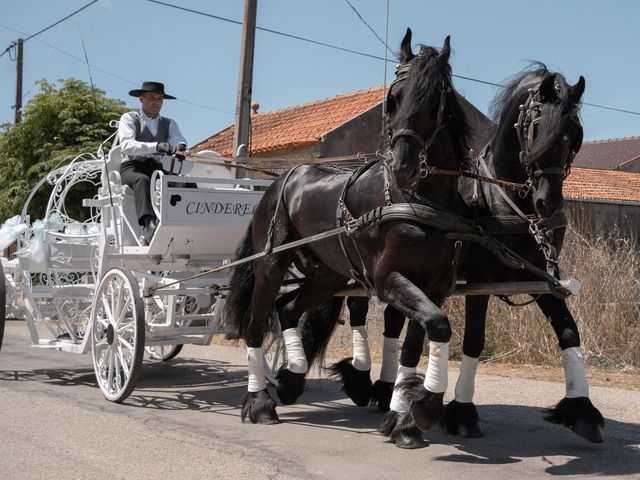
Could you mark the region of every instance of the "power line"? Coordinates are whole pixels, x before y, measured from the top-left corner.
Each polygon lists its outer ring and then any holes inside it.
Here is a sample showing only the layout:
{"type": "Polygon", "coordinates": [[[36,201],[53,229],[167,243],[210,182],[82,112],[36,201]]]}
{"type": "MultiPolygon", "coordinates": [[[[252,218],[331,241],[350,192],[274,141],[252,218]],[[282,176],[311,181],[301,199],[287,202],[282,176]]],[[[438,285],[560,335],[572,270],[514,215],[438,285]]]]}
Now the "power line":
{"type": "Polygon", "coordinates": [[[99,0],[92,0],[92,1],[70,14],[56,22],[43,29],[32,35],[26,38],[24,41],[25,42],[29,40],[46,31],[78,13],[83,10],[87,8],[98,1],[99,0]]]}
{"type": "MultiPolygon", "coordinates": [[[[322,42],[275,30],[262,27],[256,27],[256,29],[270,33],[322,46],[375,59],[383,60],[383,58],[378,56],[365,53],[343,47],[322,42]]],[[[218,16],[204,12],[182,7],[157,0],[147,0],[147,1],[180,10],[196,14],[239,25],[242,25],[242,22],[223,17],[218,16]]]]}
{"type": "MultiPolygon", "coordinates": [[[[350,2],[349,0],[345,0],[347,4],[348,4],[358,17],[368,28],[373,34],[385,47],[389,52],[393,54],[393,52],[389,47],[385,41],[381,39],[379,35],[376,32],[366,21],[358,11],[350,2]]],[[[387,61],[386,57],[384,61],[387,61]]]]}
{"type": "MultiPolygon", "coordinates": [[[[291,38],[366,57],[389,62],[395,63],[395,61],[378,56],[298,36],[262,27],[255,27],[258,29],[266,32],[291,38]]],[[[195,14],[242,26],[242,22],[219,16],[171,4],[157,0],[147,0],[147,1],[195,14]]],[[[31,39],[83,10],[99,0],[94,0],[55,23],[28,37],[25,41],[31,39]]],[[[640,116],[640,112],[633,111],[591,103],[583,102],[583,105],[608,110],[640,116]]],[[[503,87],[502,84],[460,75],[452,74],[453,77],[473,82],[496,87],[503,87]]],[[[134,82],[94,65],[90,65],[95,69],[120,80],[133,85],[138,85],[134,82]]],[[[182,102],[210,110],[230,114],[234,114],[232,112],[184,100],[182,102]]],[[[38,39],[43,44],[69,57],[82,62],[83,60],[75,56],[61,50],[43,41],[38,39]]],[[[4,25],[0,25],[0,27],[21,34],[26,35],[25,33],[4,25]]],[[[16,46],[13,43],[0,54],[0,58],[16,46]]],[[[354,7],[347,1],[352,8],[354,7]]]]}
{"type": "MultiPolygon", "coordinates": [[[[113,73],[107,70],[92,64],[87,64],[96,70],[129,84],[137,87],[138,83],[113,73]]],[[[177,99],[178,102],[184,103],[206,109],[212,111],[233,115],[234,112],[209,106],[182,99],[177,99]]],[[[40,39],[35,39],[39,42],[55,51],[56,51],[70,58],[82,63],[86,63],[84,60],[78,57],[52,45],[40,39]]],[[[6,29],[22,35],[27,35],[26,33],[12,28],[5,25],[0,24],[0,28],[6,29]]]]}
{"type": "MultiPolygon", "coordinates": [[[[92,0],[92,1],[75,11],[54,23],[29,36],[23,40],[23,43],[33,38],[50,29],[87,8],[99,0],[92,0]]],[[[0,52],[0,57],[11,50],[14,47],[15,43],[13,43],[8,47],[1,53],[0,52]]]]}

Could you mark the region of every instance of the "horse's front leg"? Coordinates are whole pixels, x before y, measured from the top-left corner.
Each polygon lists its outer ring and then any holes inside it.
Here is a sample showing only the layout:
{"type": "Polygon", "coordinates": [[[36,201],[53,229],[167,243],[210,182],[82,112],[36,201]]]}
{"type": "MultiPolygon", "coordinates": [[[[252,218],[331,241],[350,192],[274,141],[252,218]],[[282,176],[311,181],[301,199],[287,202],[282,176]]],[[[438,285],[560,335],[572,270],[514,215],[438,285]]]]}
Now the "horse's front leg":
{"type": "Polygon", "coordinates": [[[357,406],[366,406],[370,403],[372,386],[370,373],[371,369],[371,359],[366,326],[366,318],[368,311],[369,299],[365,297],[348,297],[347,304],[350,315],[350,324],[352,331],[353,352],[352,357],[346,358],[330,366],[331,376],[341,383],[345,392],[357,406]]]}
{"type": "MultiPolygon", "coordinates": [[[[424,431],[431,429],[442,414],[443,398],[448,383],[448,351],[451,334],[451,327],[447,317],[438,306],[443,298],[436,299],[437,304],[433,302],[414,284],[397,271],[387,276],[379,289],[383,298],[410,319],[417,323],[428,336],[430,342],[429,361],[424,381],[420,380],[408,369],[415,369],[422,350],[421,346],[417,348],[418,352],[406,352],[403,345],[401,364],[391,405],[391,410],[403,414],[409,404],[411,415],[417,427],[424,431]]],[[[416,335],[414,328],[408,328],[405,344],[416,335]]]]}
{"type": "Polygon", "coordinates": [[[602,430],[604,426],[604,420],[600,412],[592,403],[589,398],[589,389],[586,375],[579,334],[576,324],[563,299],[559,299],[547,294],[537,299],[537,304],[550,321],[559,341],[559,345],[562,351],[562,356],[566,388],[565,398],[560,401],[555,407],[549,409],[549,414],[544,418],[553,423],[561,424],[573,430],[576,434],[596,443],[603,443],[602,430]]]}
{"type": "Polygon", "coordinates": [[[442,427],[449,433],[455,435],[460,435],[466,438],[476,438],[484,435],[479,425],[479,417],[473,399],[475,388],[475,378],[480,355],[484,349],[485,337],[486,314],[490,296],[467,296],[465,300],[465,327],[463,345],[463,354],[458,378],[455,389],[455,399],[446,406],[441,422],[442,427]]]}

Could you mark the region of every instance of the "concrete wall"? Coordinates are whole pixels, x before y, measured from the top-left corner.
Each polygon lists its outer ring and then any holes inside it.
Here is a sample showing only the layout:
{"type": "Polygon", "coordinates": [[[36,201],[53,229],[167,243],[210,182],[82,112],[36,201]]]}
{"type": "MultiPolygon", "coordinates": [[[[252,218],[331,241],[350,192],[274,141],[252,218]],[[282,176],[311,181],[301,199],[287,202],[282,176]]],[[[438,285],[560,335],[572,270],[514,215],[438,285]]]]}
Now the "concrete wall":
{"type": "Polygon", "coordinates": [[[633,237],[637,240],[640,234],[640,203],[612,203],[594,200],[570,199],[565,199],[566,210],[572,225],[578,230],[598,236],[603,236],[617,229],[624,237],[633,237]]]}
{"type": "Polygon", "coordinates": [[[373,153],[382,148],[385,140],[382,134],[382,103],[376,106],[324,135],[320,142],[313,146],[313,151],[317,153],[319,157],[343,156],[354,155],[360,153],[373,153]]]}

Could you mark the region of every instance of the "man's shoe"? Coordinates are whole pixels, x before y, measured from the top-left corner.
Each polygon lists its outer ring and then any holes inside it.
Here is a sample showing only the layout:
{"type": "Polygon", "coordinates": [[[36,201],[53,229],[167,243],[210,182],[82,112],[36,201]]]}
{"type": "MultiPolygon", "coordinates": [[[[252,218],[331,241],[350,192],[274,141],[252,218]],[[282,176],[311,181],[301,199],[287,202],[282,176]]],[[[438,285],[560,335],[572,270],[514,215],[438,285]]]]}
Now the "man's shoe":
{"type": "Polygon", "coordinates": [[[145,225],[142,230],[145,245],[149,245],[157,228],[159,222],[156,217],[152,217],[152,218],[145,222],[145,225]]]}

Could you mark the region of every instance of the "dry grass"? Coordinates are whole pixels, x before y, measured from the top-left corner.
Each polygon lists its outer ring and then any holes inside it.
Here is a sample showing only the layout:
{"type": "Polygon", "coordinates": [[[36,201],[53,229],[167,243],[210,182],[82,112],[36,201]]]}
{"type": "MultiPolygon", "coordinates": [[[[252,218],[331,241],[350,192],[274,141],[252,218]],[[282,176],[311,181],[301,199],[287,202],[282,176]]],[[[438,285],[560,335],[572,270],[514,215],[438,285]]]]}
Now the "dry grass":
{"type": "MultiPolygon", "coordinates": [[[[633,372],[640,368],[640,246],[635,241],[622,238],[616,231],[606,237],[590,238],[571,228],[567,233],[565,244],[561,257],[561,264],[566,271],[582,282],[582,290],[579,296],[568,298],[568,306],[578,324],[587,365],[625,372],[633,372]]],[[[556,366],[560,365],[558,341],[548,321],[535,305],[513,309],[493,296],[488,313],[486,345],[482,359],[488,362],[498,362],[556,366]]],[[[452,322],[454,333],[451,350],[453,359],[460,358],[464,315],[464,301],[460,296],[447,300],[445,308],[452,322]]],[[[382,344],[383,316],[384,305],[376,300],[371,300],[369,316],[369,336],[375,356],[382,344]]],[[[330,346],[336,348],[350,348],[351,340],[350,329],[346,326],[338,328],[330,346]]],[[[521,302],[529,298],[522,296],[513,298],[521,302]]]]}

